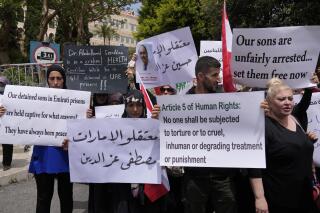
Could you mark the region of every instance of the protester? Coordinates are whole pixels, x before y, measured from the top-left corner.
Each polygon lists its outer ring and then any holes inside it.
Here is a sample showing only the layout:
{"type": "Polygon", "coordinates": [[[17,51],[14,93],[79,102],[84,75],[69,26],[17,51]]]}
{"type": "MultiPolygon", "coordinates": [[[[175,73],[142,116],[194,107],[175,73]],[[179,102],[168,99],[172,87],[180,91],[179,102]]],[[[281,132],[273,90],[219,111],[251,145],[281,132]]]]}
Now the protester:
{"type": "MultiPolygon", "coordinates": [[[[159,87],[159,95],[175,95],[177,93],[176,89],[175,89],[169,85],[166,85],[159,87]]],[[[157,89],[156,87],[155,91],[157,89]]]]}
{"type": "MultiPolygon", "coordinates": [[[[312,212],[313,205],[312,198],[312,187],[311,183],[312,173],[312,163],[313,145],[297,119],[291,115],[293,108],[293,91],[279,79],[270,79],[267,94],[267,100],[269,107],[269,112],[266,118],[266,137],[265,141],[266,147],[266,169],[251,169],[249,172],[251,179],[251,183],[255,198],[256,212],[285,213],[312,212]]],[[[315,140],[315,135],[310,133],[309,137],[315,140]]]]}
{"type": "MultiPolygon", "coordinates": [[[[114,187],[112,183],[91,183],[90,182],[89,187],[88,211],[90,213],[111,211],[112,205],[112,200],[114,196],[115,195],[112,195],[117,193],[116,191],[112,191],[114,187]]],[[[95,112],[94,108],[97,106],[104,106],[108,105],[121,104],[123,101],[123,97],[121,93],[105,94],[107,93],[97,93],[93,95],[93,105],[91,109],[87,110],[87,118],[91,118],[95,116],[95,112]]],[[[117,212],[113,210],[112,210],[112,212],[117,212]]]]}
{"type": "MultiPolygon", "coordinates": [[[[184,202],[186,213],[202,213],[209,212],[209,208],[214,207],[215,213],[232,213],[237,212],[233,180],[234,170],[225,168],[206,168],[186,167],[183,184],[185,201],[184,202]]],[[[219,74],[221,65],[217,59],[209,56],[203,56],[198,59],[195,69],[195,73],[197,80],[197,85],[192,87],[186,94],[195,94],[216,93],[219,87],[218,84],[220,80],[219,74]]]]}
{"type": "MultiPolygon", "coordinates": [[[[60,203],[60,209],[61,213],[71,213],[73,209],[73,186],[70,181],[68,152],[63,150],[62,147],[46,146],[34,146],[31,160],[29,168],[29,172],[34,174],[36,182],[37,190],[37,202],[36,213],[49,213],[50,211],[51,202],[54,191],[54,180],[57,179],[58,185],[58,192],[60,203]]],[[[61,66],[54,64],[49,67],[47,71],[47,81],[49,88],[62,89],[66,89],[66,79],[65,70],[61,66]]]]}
{"type": "MultiPolygon", "coordinates": [[[[9,170],[11,167],[13,152],[13,145],[11,144],[2,144],[3,155],[3,159],[2,163],[3,167],[3,171],[9,170]]],[[[11,83],[10,82],[5,76],[0,76],[0,94],[3,95],[5,86],[11,83]]],[[[0,118],[5,112],[5,108],[2,106],[0,106],[0,118]]]]}
{"type": "MultiPolygon", "coordinates": [[[[167,167],[168,179],[169,179],[170,189],[169,193],[165,195],[164,200],[164,208],[166,212],[176,212],[183,213],[184,211],[182,200],[182,183],[184,171],[183,167],[167,167]]],[[[156,94],[163,95],[174,95],[176,94],[176,90],[169,85],[166,85],[155,88],[156,94]]],[[[157,119],[159,118],[160,109],[160,105],[154,105],[152,112],[152,118],[157,119]]]]}

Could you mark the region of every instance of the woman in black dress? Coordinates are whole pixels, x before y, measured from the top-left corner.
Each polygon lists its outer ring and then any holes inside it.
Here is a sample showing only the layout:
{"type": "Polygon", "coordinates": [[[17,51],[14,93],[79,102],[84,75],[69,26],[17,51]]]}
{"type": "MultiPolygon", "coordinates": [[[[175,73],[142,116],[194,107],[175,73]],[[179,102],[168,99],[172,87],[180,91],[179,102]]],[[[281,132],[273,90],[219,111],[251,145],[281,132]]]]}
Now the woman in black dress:
{"type": "Polygon", "coordinates": [[[293,109],[293,94],[292,90],[278,79],[271,79],[269,83],[267,94],[267,100],[270,112],[268,117],[266,117],[265,123],[266,133],[265,131],[266,159],[266,169],[253,169],[249,171],[251,179],[251,183],[255,198],[256,212],[267,213],[308,213],[313,211],[311,176],[312,178],[312,166],[313,144],[310,140],[298,121],[291,113],[293,109]]]}

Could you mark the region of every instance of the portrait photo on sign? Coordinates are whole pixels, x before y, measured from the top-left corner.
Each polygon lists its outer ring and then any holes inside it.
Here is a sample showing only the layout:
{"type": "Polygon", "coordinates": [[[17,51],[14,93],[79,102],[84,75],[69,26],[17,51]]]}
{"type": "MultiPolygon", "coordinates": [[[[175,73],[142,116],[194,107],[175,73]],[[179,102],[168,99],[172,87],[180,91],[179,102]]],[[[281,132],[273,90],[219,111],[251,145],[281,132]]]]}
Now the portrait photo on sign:
{"type": "Polygon", "coordinates": [[[136,68],[140,75],[141,79],[145,82],[149,82],[150,83],[159,81],[158,76],[158,72],[156,71],[155,60],[153,56],[153,52],[152,43],[143,43],[137,46],[137,57],[136,68]]]}

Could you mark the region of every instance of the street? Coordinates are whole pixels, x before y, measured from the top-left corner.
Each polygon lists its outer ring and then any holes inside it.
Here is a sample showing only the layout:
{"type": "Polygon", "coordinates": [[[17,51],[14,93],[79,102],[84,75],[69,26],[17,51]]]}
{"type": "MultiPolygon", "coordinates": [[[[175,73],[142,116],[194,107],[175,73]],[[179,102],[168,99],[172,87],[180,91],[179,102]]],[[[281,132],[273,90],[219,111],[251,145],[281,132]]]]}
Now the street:
{"type": "MultiPolygon", "coordinates": [[[[35,180],[33,179],[29,181],[23,181],[5,186],[0,187],[0,213],[35,213],[36,209],[36,189],[35,180]]],[[[88,186],[83,184],[74,184],[73,192],[74,202],[74,208],[73,213],[87,213],[88,188],[88,186]]],[[[59,200],[56,187],[55,190],[51,205],[51,213],[60,213],[60,207],[59,200]]],[[[55,186],[57,185],[55,182],[55,186]]]]}

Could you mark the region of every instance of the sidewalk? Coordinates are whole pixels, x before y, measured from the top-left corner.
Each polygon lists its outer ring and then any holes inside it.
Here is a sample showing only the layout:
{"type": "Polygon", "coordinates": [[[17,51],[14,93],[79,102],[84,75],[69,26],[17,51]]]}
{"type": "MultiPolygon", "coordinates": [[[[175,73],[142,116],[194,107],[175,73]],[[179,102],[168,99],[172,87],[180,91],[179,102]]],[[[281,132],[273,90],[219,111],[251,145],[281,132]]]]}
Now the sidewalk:
{"type": "Polygon", "coordinates": [[[4,171],[3,172],[2,159],[2,147],[0,144],[0,162],[1,160],[0,167],[0,187],[3,186],[13,183],[15,183],[23,180],[27,180],[31,179],[33,175],[28,173],[29,164],[31,157],[32,151],[32,147],[26,152],[24,152],[23,147],[25,146],[21,145],[15,145],[14,147],[12,164],[11,165],[11,169],[4,171]]]}

